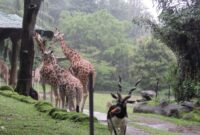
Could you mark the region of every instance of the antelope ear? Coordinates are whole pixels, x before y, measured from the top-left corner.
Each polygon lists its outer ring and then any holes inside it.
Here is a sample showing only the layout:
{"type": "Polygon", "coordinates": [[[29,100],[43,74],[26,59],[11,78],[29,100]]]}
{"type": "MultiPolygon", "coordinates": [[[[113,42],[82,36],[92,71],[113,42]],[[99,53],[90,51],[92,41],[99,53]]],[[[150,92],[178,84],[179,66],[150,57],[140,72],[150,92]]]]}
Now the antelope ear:
{"type": "Polygon", "coordinates": [[[111,96],[115,99],[117,99],[117,96],[115,94],[111,93],[111,96]]]}
{"type": "Polygon", "coordinates": [[[124,103],[132,96],[129,95],[127,96],[124,98],[123,97],[122,103],[124,103]]]}

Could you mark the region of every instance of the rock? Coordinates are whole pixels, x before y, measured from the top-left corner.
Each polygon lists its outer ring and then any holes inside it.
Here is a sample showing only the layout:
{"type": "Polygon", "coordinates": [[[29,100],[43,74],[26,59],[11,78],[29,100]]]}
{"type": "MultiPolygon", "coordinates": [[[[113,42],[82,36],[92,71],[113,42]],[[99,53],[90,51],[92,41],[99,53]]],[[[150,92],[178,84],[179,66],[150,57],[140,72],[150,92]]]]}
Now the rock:
{"type": "Polygon", "coordinates": [[[188,112],[189,112],[192,110],[188,109],[188,107],[177,104],[173,103],[175,104],[170,104],[166,101],[163,100],[159,105],[155,106],[153,106],[146,104],[146,102],[138,104],[134,108],[134,112],[152,113],[157,114],[158,114],[171,117],[171,116],[175,117],[180,118],[181,114],[188,112]]]}
{"type": "Polygon", "coordinates": [[[163,108],[169,105],[169,103],[167,101],[163,100],[162,100],[159,105],[162,109],[163,108]]]}
{"type": "Polygon", "coordinates": [[[134,112],[137,112],[142,113],[140,112],[145,113],[154,113],[155,107],[149,106],[144,102],[142,103],[140,103],[136,105],[133,109],[134,112]]]}
{"type": "Polygon", "coordinates": [[[194,104],[192,102],[186,101],[184,101],[180,104],[183,106],[189,109],[189,111],[192,111],[194,107],[194,104]]]}
{"type": "Polygon", "coordinates": [[[140,92],[141,96],[147,101],[151,100],[156,94],[155,91],[151,90],[144,90],[140,92]]]}
{"type": "Polygon", "coordinates": [[[163,108],[162,109],[161,113],[162,112],[161,114],[167,116],[181,117],[180,116],[180,111],[179,111],[181,108],[181,106],[176,104],[169,104],[163,108]]]}

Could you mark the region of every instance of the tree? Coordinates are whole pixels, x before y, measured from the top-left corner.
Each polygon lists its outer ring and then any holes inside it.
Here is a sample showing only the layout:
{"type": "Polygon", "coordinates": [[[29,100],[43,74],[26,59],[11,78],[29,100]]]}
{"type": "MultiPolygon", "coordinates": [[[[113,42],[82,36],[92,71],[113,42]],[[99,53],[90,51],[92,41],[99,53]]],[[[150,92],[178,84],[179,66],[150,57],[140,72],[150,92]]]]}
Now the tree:
{"type": "Polygon", "coordinates": [[[176,88],[176,97],[177,101],[185,100],[189,100],[195,96],[196,94],[195,90],[188,86],[189,83],[198,84],[199,79],[200,75],[200,36],[199,38],[200,31],[199,26],[200,28],[200,20],[199,16],[200,12],[200,0],[194,0],[191,1],[187,0],[180,0],[176,2],[169,0],[155,0],[158,4],[158,6],[161,11],[159,17],[160,21],[160,25],[153,25],[154,33],[156,37],[160,39],[176,54],[178,62],[178,76],[177,74],[178,82],[176,88]]]}
{"type": "Polygon", "coordinates": [[[156,79],[159,79],[159,82],[163,84],[165,84],[167,83],[164,77],[167,72],[169,67],[170,67],[171,63],[176,64],[176,58],[172,51],[167,47],[163,44],[157,40],[151,37],[152,36],[149,36],[141,38],[137,41],[137,46],[135,52],[133,56],[134,63],[130,66],[129,72],[133,74],[132,76],[136,79],[141,77],[142,76],[143,78],[141,83],[143,89],[155,89],[156,81],[156,79]]]}
{"type": "Polygon", "coordinates": [[[34,31],[36,20],[37,15],[41,4],[41,0],[34,0],[36,1],[29,0],[25,0],[24,3],[24,13],[23,22],[22,37],[20,55],[20,67],[18,76],[18,80],[16,90],[19,94],[34,96],[32,95],[34,92],[32,86],[32,73],[34,54],[34,48],[33,37],[32,37],[34,33],[33,33],[34,31]]]}

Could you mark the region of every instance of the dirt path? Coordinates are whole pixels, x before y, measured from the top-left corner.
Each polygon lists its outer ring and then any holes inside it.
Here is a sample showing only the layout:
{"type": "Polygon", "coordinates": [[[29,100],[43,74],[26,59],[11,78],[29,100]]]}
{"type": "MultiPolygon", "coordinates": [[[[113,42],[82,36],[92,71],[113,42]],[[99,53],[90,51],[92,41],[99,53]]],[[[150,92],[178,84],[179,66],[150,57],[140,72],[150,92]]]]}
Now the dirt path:
{"type": "MultiPolygon", "coordinates": [[[[132,126],[132,124],[135,124],[143,126],[147,126],[154,129],[160,129],[158,130],[168,131],[174,133],[176,133],[180,135],[200,135],[200,126],[183,126],[177,125],[173,123],[158,119],[159,118],[155,118],[147,117],[137,116],[137,117],[133,119],[135,120],[129,119],[128,123],[127,132],[130,135],[150,135],[150,134],[146,132],[139,128],[132,126]]],[[[106,118],[106,114],[104,113],[98,112],[94,112],[94,116],[103,124],[107,124],[106,118]]],[[[88,110],[84,110],[84,113],[87,114],[88,114],[88,110]]]]}
{"type": "MultiPolygon", "coordinates": [[[[132,127],[128,126],[127,129],[127,133],[130,135],[148,135],[150,134],[146,133],[143,131],[137,128],[130,126],[132,127]]],[[[107,118],[106,120],[107,116],[105,113],[98,112],[94,112],[94,116],[103,124],[107,125],[107,118]]],[[[84,110],[85,115],[86,114],[89,114],[88,110],[84,110]]]]}
{"type": "Polygon", "coordinates": [[[138,116],[136,117],[134,122],[137,124],[141,125],[148,126],[155,129],[159,129],[172,132],[175,133],[177,133],[181,135],[200,135],[200,126],[189,126],[177,125],[173,123],[158,119],[159,118],[154,118],[138,116]]]}

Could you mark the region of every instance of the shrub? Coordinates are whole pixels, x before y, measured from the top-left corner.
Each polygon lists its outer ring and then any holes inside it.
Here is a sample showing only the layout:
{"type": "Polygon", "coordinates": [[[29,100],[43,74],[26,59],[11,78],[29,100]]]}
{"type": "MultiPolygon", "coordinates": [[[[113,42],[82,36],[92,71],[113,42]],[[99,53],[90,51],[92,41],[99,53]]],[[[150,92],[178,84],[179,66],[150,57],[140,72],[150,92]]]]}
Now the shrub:
{"type": "Polygon", "coordinates": [[[48,112],[52,110],[53,108],[52,104],[48,102],[42,101],[40,101],[35,104],[36,109],[40,112],[48,112]]]}
{"type": "Polygon", "coordinates": [[[8,90],[13,91],[15,90],[11,87],[9,86],[1,86],[0,89],[0,91],[8,90]]]}

